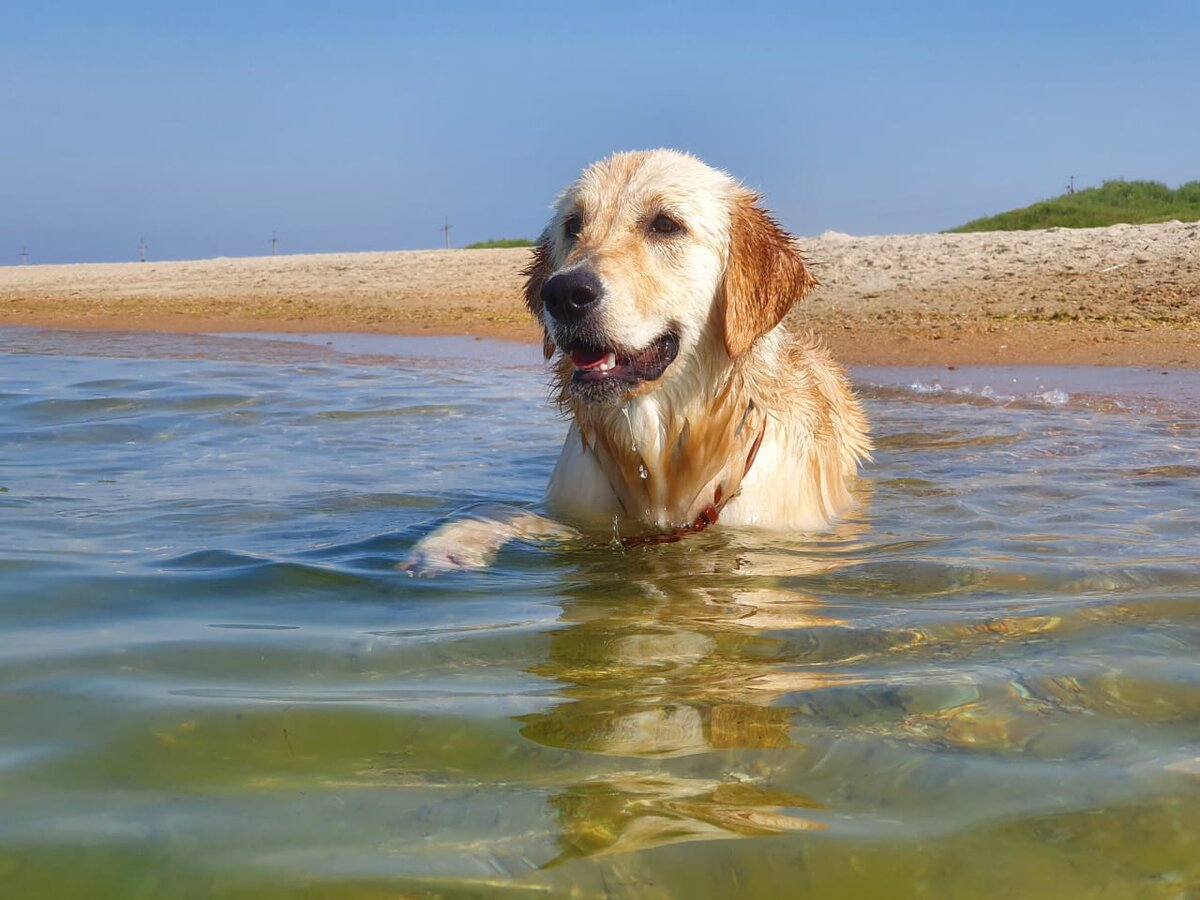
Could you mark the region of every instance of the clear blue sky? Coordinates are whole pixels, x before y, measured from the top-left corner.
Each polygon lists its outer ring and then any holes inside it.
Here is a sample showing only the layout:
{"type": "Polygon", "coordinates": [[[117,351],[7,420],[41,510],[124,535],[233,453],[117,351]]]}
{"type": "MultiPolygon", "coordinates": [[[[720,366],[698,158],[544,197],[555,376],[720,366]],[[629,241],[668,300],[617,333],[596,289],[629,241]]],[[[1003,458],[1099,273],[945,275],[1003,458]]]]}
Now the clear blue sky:
{"type": "Polygon", "coordinates": [[[151,259],[263,254],[275,229],[283,253],[439,246],[443,216],[449,216],[455,245],[490,237],[537,235],[555,192],[585,164],[614,150],[668,145],[689,150],[761,189],[784,223],[798,234],[932,231],[1059,193],[1072,173],[1081,186],[1116,177],[1157,179],[1172,185],[1200,178],[1200,10],[1199,2],[1095,2],[623,3],[224,2],[92,3],[0,1],[0,264],[14,264],[23,245],[34,262],[130,260],[144,235],[151,259]]]}

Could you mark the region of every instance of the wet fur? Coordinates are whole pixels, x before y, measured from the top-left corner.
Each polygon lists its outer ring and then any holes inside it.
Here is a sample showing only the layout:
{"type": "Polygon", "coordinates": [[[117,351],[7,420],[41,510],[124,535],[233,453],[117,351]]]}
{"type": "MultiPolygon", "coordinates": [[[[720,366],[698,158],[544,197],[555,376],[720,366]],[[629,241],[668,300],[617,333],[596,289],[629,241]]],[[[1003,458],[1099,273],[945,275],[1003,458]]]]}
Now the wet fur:
{"type": "Polygon", "coordinates": [[[542,307],[541,288],[550,275],[574,266],[589,265],[605,284],[603,329],[613,345],[636,350],[673,325],[680,329],[680,355],[659,380],[640,384],[619,402],[589,403],[572,394],[572,362],[562,354],[552,362],[555,399],[573,423],[551,480],[547,500],[550,511],[569,520],[624,521],[627,527],[667,530],[686,525],[707,509],[719,510],[723,523],[786,530],[821,530],[852,503],[848,483],[870,451],[867,422],[841,370],[812,336],[790,334],[780,323],[794,303],[816,284],[790,238],[759,205],[758,195],[687,154],[659,150],[615,155],[590,167],[563,193],[526,269],[525,302],[543,326],[546,359],[555,357],[557,324],[542,307]],[[666,212],[684,224],[685,234],[671,240],[648,239],[644,223],[657,212],[666,212]],[[577,240],[564,236],[563,220],[579,214],[584,224],[577,240]]]}

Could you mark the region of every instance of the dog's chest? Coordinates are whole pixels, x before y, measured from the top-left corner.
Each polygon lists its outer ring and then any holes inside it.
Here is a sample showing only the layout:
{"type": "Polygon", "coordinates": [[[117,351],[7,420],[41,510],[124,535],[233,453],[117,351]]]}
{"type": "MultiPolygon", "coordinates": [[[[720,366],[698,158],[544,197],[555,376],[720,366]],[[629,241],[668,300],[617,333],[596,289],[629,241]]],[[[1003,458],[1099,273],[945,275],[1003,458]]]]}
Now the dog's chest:
{"type": "Polygon", "coordinates": [[[736,492],[753,461],[765,430],[765,419],[753,402],[727,391],[705,405],[678,409],[664,408],[652,396],[597,414],[587,409],[576,417],[578,452],[598,469],[617,501],[617,514],[624,519],[662,530],[685,528],[714,518],[736,492]]]}

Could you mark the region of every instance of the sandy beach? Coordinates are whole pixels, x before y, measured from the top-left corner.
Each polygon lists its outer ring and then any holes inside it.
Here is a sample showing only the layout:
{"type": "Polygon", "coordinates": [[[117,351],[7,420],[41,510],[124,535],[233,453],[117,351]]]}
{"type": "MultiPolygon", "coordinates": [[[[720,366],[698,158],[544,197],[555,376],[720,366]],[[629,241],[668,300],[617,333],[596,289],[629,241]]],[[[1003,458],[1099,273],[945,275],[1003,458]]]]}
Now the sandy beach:
{"type": "MultiPolygon", "coordinates": [[[[842,360],[853,364],[958,365],[1012,362],[1200,367],[1200,223],[1168,224],[1023,232],[858,236],[829,232],[797,241],[822,285],[790,314],[789,325],[818,332],[842,360]]],[[[0,324],[112,330],[326,332],[481,335],[533,341],[539,334],[520,303],[521,271],[528,249],[403,251],[135,263],[0,267],[0,324]]]]}

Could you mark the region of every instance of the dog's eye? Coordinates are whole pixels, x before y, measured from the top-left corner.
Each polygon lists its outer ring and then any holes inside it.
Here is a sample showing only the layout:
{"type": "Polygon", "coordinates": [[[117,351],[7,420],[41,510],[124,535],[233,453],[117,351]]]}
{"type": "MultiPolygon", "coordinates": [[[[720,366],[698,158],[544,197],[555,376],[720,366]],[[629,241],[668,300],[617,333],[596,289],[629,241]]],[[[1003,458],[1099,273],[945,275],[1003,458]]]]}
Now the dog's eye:
{"type": "Polygon", "coordinates": [[[563,225],[565,236],[569,239],[577,239],[580,233],[582,225],[581,219],[579,215],[571,215],[564,221],[563,225]]]}
{"type": "Polygon", "coordinates": [[[662,235],[670,235],[675,234],[683,230],[681,225],[673,219],[664,214],[660,214],[650,223],[650,231],[655,234],[662,235]]]}

